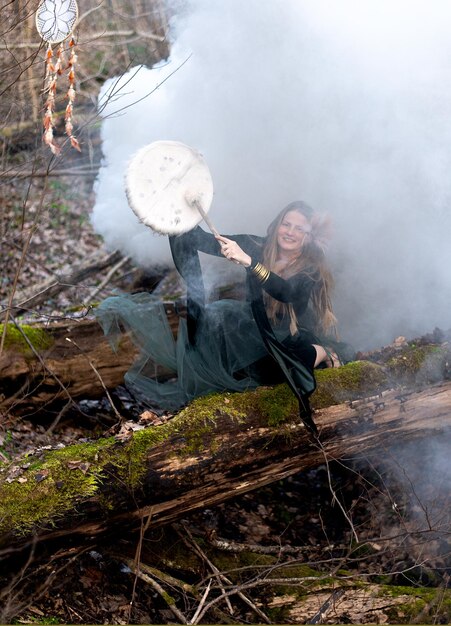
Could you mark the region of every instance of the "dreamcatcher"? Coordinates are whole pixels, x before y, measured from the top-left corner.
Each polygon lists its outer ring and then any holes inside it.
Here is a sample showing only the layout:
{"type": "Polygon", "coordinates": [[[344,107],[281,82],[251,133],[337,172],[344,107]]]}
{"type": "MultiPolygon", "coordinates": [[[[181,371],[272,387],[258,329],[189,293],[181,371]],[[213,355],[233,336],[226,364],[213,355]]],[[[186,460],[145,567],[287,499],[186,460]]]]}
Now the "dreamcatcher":
{"type": "Polygon", "coordinates": [[[80,144],[73,134],[72,114],[75,97],[75,68],[77,59],[75,41],[72,34],[78,15],[78,9],[76,0],[41,0],[36,13],[36,27],[41,37],[48,45],[46,55],[46,71],[44,91],[47,95],[43,122],[44,130],[43,142],[49,146],[54,155],[60,154],[60,148],[54,138],[54,115],[58,78],[67,71],[68,90],[66,96],[68,101],[65,112],[65,131],[70,140],[72,146],[80,152],[80,144]],[[70,36],[69,47],[69,57],[66,62],[66,52],[62,43],[70,36]],[[55,52],[51,46],[59,44],[55,52]]]}

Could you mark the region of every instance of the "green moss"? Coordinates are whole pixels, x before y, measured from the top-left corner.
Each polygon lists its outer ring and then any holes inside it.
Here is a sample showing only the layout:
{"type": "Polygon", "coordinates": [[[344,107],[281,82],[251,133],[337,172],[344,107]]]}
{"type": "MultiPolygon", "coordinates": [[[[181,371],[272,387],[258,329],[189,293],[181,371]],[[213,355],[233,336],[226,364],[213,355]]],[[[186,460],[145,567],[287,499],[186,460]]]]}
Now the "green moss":
{"type": "Polygon", "coordinates": [[[290,604],[287,604],[279,606],[269,607],[265,607],[264,611],[268,616],[273,624],[289,624],[290,615],[290,604]]]}
{"type": "Polygon", "coordinates": [[[404,384],[413,382],[424,383],[432,383],[441,380],[444,363],[450,355],[449,351],[445,347],[434,345],[430,345],[420,346],[410,345],[398,355],[393,357],[387,361],[386,365],[390,376],[396,381],[404,384]]]}
{"type": "MultiPolygon", "coordinates": [[[[251,412],[256,412],[262,419],[262,424],[271,427],[276,427],[297,418],[299,409],[297,400],[287,384],[281,384],[274,387],[260,387],[255,390],[242,393],[214,394],[195,401],[186,409],[191,419],[197,414],[202,414],[208,421],[216,412],[216,417],[225,411],[228,415],[232,415],[240,419],[251,412]]],[[[388,386],[388,378],[383,368],[376,364],[366,361],[355,361],[339,368],[331,368],[316,371],[317,389],[312,397],[312,405],[316,408],[321,408],[339,403],[345,400],[351,400],[380,392],[388,386]]]]}
{"type": "MultiPolygon", "coordinates": [[[[80,476],[74,472],[68,473],[58,472],[57,474],[43,478],[39,484],[34,476],[30,476],[26,483],[13,482],[2,486],[0,490],[1,504],[0,509],[2,517],[1,526],[6,530],[12,527],[17,531],[24,531],[40,521],[48,519],[50,514],[52,518],[57,517],[69,509],[73,500],[82,496],[86,498],[94,494],[96,490],[96,477],[91,473],[86,476],[80,476]]],[[[38,477],[42,475],[38,473],[38,477]]]]}
{"type": "MultiPolygon", "coordinates": [[[[50,335],[40,328],[29,325],[20,325],[23,335],[20,331],[13,323],[8,323],[7,326],[4,346],[6,350],[13,348],[16,350],[26,354],[33,353],[23,334],[25,335],[30,343],[36,351],[43,351],[47,349],[52,345],[53,341],[52,337],[50,335]]],[[[0,324],[0,338],[4,332],[4,324],[0,324]]]]}
{"type": "Polygon", "coordinates": [[[240,422],[247,416],[239,404],[242,394],[224,393],[226,394],[211,394],[194,400],[176,416],[164,424],[155,428],[150,428],[135,432],[131,440],[125,446],[122,454],[113,462],[131,486],[137,486],[146,473],[145,459],[149,450],[153,447],[173,437],[183,437],[184,444],[179,453],[183,456],[197,454],[208,447],[213,454],[218,445],[216,439],[215,430],[218,419],[230,419],[240,422]]]}
{"type": "MultiPolygon", "coordinates": [[[[108,465],[108,481],[118,480],[132,489],[139,485],[147,471],[146,459],[150,449],[173,437],[183,437],[182,454],[194,454],[208,446],[211,450],[215,445],[215,427],[218,419],[242,420],[246,415],[232,403],[232,394],[209,396],[197,399],[175,417],[163,425],[138,431],[126,443],[118,443],[114,437],[48,451],[41,458],[29,457],[14,465],[25,468],[9,482],[5,481],[10,464],[2,464],[3,479],[0,483],[0,530],[26,533],[36,524],[42,524],[57,518],[78,504],[97,494],[108,465]]],[[[106,499],[104,508],[108,509],[112,506],[106,499]]]]}
{"type": "Polygon", "coordinates": [[[274,573],[275,577],[283,576],[289,578],[320,578],[324,581],[324,575],[319,571],[314,569],[307,565],[299,564],[300,563],[292,564],[288,563],[282,567],[277,569],[274,573]]]}
{"type": "Polygon", "coordinates": [[[386,596],[396,597],[403,596],[410,596],[420,598],[426,602],[431,602],[434,598],[438,591],[438,589],[419,587],[392,585],[382,585],[380,591],[379,596],[386,596]]]}
{"type": "Polygon", "coordinates": [[[263,418],[267,420],[267,425],[273,427],[278,426],[283,423],[298,416],[299,409],[297,399],[286,383],[272,388],[261,388],[254,392],[255,396],[255,408],[263,418]]]}
{"type": "Polygon", "coordinates": [[[270,567],[276,563],[276,558],[270,555],[261,554],[250,551],[245,551],[232,554],[226,552],[216,551],[214,558],[215,563],[219,563],[218,567],[222,570],[222,568],[227,571],[236,569],[247,568],[254,568],[270,567]]]}
{"type": "Polygon", "coordinates": [[[322,408],[343,402],[345,400],[351,400],[378,393],[388,387],[388,379],[387,375],[382,367],[368,361],[355,361],[338,368],[329,368],[316,371],[317,389],[312,397],[312,405],[316,408],[322,408]]]}
{"type": "Polygon", "coordinates": [[[347,585],[348,581],[341,580],[339,576],[333,577],[309,566],[297,563],[293,564],[287,563],[282,566],[272,571],[268,578],[283,578],[287,579],[287,583],[283,585],[277,585],[277,595],[283,594],[295,596],[298,600],[304,597],[313,590],[326,587],[335,588],[343,585],[347,585]],[[290,584],[289,579],[304,579],[302,582],[296,581],[290,584]]]}
{"type": "Polygon", "coordinates": [[[173,597],[169,594],[168,593],[163,591],[162,596],[165,602],[170,606],[175,605],[175,601],[173,597]]]}
{"type": "MultiPolygon", "coordinates": [[[[326,579],[323,574],[307,565],[296,563],[288,563],[278,566],[279,560],[278,556],[262,554],[250,551],[245,551],[231,554],[221,550],[213,551],[210,549],[209,554],[219,569],[227,574],[234,582],[238,582],[243,570],[245,570],[248,576],[250,568],[260,572],[274,568],[266,577],[269,579],[274,578],[306,578],[306,586],[316,585],[320,583],[325,585],[330,579],[326,579]],[[316,580],[307,580],[312,578],[316,580]]],[[[278,588],[280,593],[284,592],[299,595],[304,593],[304,589],[297,586],[284,585],[278,588]]]]}
{"type": "Polygon", "coordinates": [[[145,552],[146,563],[149,563],[159,568],[170,568],[171,570],[203,576],[204,572],[204,563],[195,552],[187,547],[180,539],[179,535],[176,534],[171,527],[165,526],[159,530],[158,537],[156,540],[158,547],[157,551],[153,550],[145,552]]]}
{"type": "MultiPolygon", "coordinates": [[[[412,602],[404,603],[400,603],[395,606],[391,607],[386,610],[387,615],[390,620],[394,621],[398,624],[411,624],[414,619],[419,617],[419,616],[424,610],[427,604],[421,599],[412,599],[412,602]]],[[[421,623],[426,623],[422,618],[421,623]]]]}
{"type": "Polygon", "coordinates": [[[34,624],[38,625],[57,624],[62,623],[58,617],[48,616],[41,616],[39,617],[26,614],[17,618],[11,623],[16,624],[34,624]]]}
{"type": "MultiPolygon", "coordinates": [[[[3,480],[0,484],[0,529],[6,531],[13,530],[19,533],[25,533],[36,524],[57,518],[73,507],[75,502],[85,500],[94,495],[103,476],[102,470],[107,463],[107,458],[102,458],[102,451],[112,446],[112,439],[105,439],[95,443],[79,444],[62,449],[50,451],[41,459],[26,458],[19,464],[14,465],[23,468],[21,474],[9,482],[3,480]]],[[[2,471],[5,472],[7,468],[3,467],[2,471]]]]}
{"type": "Polygon", "coordinates": [[[405,601],[391,608],[387,612],[389,618],[397,623],[404,623],[408,624],[416,622],[421,619],[421,624],[434,623],[450,623],[451,615],[451,589],[430,588],[405,586],[383,585],[380,589],[379,596],[399,597],[403,598],[410,597],[412,601],[405,601]]]}
{"type": "MultiPolygon", "coordinates": [[[[324,408],[347,400],[351,400],[378,393],[388,387],[388,376],[382,367],[368,361],[355,361],[338,368],[329,368],[316,371],[317,388],[312,397],[312,407],[317,408],[324,408]]],[[[254,391],[238,394],[243,400],[232,400],[244,410],[255,410],[262,418],[266,419],[268,426],[275,427],[297,418],[299,410],[297,400],[287,384],[282,384],[271,388],[261,387],[254,391]]]]}

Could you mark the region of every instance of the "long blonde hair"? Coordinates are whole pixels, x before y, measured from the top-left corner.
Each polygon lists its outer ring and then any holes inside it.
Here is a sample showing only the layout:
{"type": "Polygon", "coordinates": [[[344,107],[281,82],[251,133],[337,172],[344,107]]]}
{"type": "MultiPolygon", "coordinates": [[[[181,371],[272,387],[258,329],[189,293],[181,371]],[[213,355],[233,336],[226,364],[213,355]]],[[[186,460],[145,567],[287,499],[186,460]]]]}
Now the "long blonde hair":
{"type": "MultiPolygon", "coordinates": [[[[310,230],[305,233],[300,254],[281,270],[277,269],[276,273],[286,279],[301,272],[311,277],[314,281],[311,297],[312,305],[316,320],[316,331],[335,334],[337,321],[333,312],[330,295],[333,285],[333,279],[325,261],[325,249],[330,230],[330,220],[326,217],[322,217],[314,213],[313,209],[303,201],[295,201],[286,206],[278,215],[269,226],[267,232],[267,237],[263,250],[263,264],[273,272],[276,267],[278,255],[278,245],[277,240],[279,228],[288,212],[297,211],[309,220],[310,230]]],[[[292,304],[282,303],[265,293],[264,298],[266,309],[269,319],[275,323],[284,317],[288,316],[290,321],[290,331],[293,336],[296,332],[298,327],[298,321],[292,304]]]]}

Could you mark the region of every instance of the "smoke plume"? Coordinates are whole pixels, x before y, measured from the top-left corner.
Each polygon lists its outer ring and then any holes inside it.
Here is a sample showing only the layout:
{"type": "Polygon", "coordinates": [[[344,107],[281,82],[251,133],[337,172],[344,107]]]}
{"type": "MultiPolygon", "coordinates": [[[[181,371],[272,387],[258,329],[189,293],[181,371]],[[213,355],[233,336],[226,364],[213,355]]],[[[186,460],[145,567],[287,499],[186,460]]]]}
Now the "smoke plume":
{"type": "Polygon", "coordinates": [[[424,0],[348,0],[337,3],[326,0],[193,0],[181,8],[173,23],[171,59],[156,69],[136,68],[105,86],[99,102],[105,116],[102,132],[105,160],[99,176],[93,222],[109,247],[118,247],[146,267],[169,260],[167,241],[140,224],[127,205],[122,179],[128,160],[139,147],[159,139],[178,140],[201,150],[210,168],[216,189],[210,216],[223,233],[249,232],[262,235],[274,215],[287,203],[299,198],[332,217],[335,231],[328,254],[336,278],[335,305],[342,337],[362,349],[389,342],[400,333],[409,336],[450,325],[451,285],[451,202],[451,5],[445,0],[436,0],[432,5],[424,0]]]}

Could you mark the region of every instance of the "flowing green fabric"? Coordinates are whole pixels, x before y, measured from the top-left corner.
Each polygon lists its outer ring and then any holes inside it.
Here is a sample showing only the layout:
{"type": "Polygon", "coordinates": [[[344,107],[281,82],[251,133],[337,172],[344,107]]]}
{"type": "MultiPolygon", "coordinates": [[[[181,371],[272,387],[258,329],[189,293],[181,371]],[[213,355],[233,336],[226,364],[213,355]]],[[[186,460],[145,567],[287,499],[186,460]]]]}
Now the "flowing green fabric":
{"type": "Polygon", "coordinates": [[[216,391],[243,391],[255,388],[263,382],[253,366],[267,355],[267,350],[255,323],[249,303],[232,300],[222,300],[206,305],[198,322],[195,346],[188,341],[187,320],[180,318],[177,339],[174,339],[166,314],[164,303],[146,292],[132,295],[122,294],[108,298],[96,309],[96,317],[115,348],[123,331],[128,331],[133,342],[140,350],[139,357],[124,377],[127,387],[145,397],[150,405],[173,411],[188,403],[193,398],[216,391]],[[162,381],[156,380],[157,364],[169,370],[168,376],[173,375],[173,379],[162,381]]]}

